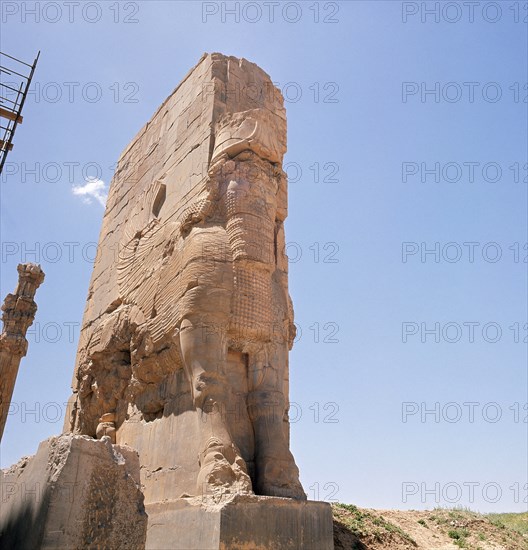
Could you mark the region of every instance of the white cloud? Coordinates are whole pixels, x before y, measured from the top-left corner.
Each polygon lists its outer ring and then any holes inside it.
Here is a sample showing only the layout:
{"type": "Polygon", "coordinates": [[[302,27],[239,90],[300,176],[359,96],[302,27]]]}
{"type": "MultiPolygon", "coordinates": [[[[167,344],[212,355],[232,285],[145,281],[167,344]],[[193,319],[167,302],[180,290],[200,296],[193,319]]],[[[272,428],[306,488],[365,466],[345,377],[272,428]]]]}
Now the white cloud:
{"type": "Polygon", "coordinates": [[[87,178],[85,185],[72,186],[72,191],[74,195],[80,196],[85,204],[91,204],[93,200],[98,201],[104,209],[108,197],[106,185],[102,180],[95,178],[87,178]]]}

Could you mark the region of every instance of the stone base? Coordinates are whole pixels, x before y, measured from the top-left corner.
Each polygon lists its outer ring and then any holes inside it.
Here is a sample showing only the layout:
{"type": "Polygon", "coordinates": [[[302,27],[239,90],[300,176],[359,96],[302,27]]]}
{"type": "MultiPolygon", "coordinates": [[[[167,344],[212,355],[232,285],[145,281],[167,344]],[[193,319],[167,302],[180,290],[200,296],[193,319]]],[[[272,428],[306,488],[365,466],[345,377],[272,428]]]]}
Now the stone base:
{"type": "Polygon", "coordinates": [[[139,486],[139,461],[137,453],[131,449],[111,444],[108,437],[99,440],[67,434],[59,437],[53,437],[41,443],[35,457],[25,458],[1,474],[0,479],[1,500],[0,511],[0,550],[15,549],[22,550],[70,548],[118,548],[136,550],[144,548],[147,524],[142,495],[139,486]]]}
{"type": "Polygon", "coordinates": [[[238,495],[216,504],[211,501],[203,502],[198,499],[184,499],[147,505],[147,513],[149,517],[146,544],[147,550],[239,550],[333,550],[333,524],[331,507],[328,503],[309,501],[296,501],[291,499],[248,495],[238,495]]]}

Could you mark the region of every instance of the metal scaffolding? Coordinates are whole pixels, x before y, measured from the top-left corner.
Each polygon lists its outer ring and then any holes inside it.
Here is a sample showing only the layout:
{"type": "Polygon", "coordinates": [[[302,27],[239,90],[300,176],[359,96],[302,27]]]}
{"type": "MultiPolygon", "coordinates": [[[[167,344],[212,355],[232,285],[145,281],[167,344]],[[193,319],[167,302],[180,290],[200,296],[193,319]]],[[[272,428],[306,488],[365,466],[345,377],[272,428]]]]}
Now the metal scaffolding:
{"type": "Polygon", "coordinates": [[[1,174],[8,152],[13,149],[13,139],[18,124],[23,123],[23,118],[21,114],[38,60],[40,55],[39,51],[32,65],[0,51],[0,170],[1,174]],[[4,75],[12,77],[15,82],[4,83],[4,75]],[[14,66],[17,70],[13,69],[14,66]]]}

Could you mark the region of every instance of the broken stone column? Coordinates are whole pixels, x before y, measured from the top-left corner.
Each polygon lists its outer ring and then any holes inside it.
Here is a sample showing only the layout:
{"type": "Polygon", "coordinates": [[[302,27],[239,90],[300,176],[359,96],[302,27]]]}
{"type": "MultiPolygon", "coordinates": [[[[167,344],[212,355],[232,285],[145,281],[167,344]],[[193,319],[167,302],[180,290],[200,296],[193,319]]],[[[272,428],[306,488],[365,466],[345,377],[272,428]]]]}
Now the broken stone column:
{"type": "Polygon", "coordinates": [[[19,281],[14,294],[8,294],[1,309],[2,313],[3,329],[0,335],[0,440],[2,437],[21,360],[27,353],[28,343],[25,337],[27,330],[33,322],[37,308],[34,298],[36,290],[44,280],[44,274],[39,265],[31,263],[18,264],[19,281]]]}
{"type": "Polygon", "coordinates": [[[70,434],[51,438],[41,443],[35,456],[24,459],[4,472],[0,480],[0,549],[17,549],[21,550],[71,548],[127,548],[133,550],[144,548],[146,535],[147,518],[139,485],[139,460],[136,452],[128,448],[112,445],[109,437],[99,440],[70,434]]]}

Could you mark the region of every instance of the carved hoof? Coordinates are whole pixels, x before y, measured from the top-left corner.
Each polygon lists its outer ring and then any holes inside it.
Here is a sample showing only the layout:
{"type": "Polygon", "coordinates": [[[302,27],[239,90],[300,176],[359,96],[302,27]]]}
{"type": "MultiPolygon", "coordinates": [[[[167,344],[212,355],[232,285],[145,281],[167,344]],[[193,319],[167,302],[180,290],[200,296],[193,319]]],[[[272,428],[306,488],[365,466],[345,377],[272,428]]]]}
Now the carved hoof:
{"type": "Polygon", "coordinates": [[[258,473],[258,479],[257,488],[260,495],[281,497],[299,500],[306,500],[307,498],[299,481],[299,474],[298,469],[293,460],[281,460],[267,459],[261,463],[258,473]]]}
{"type": "Polygon", "coordinates": [[[197,480],[197,486],[198,494],[204,497],[209,496],[214,496],[226,494],[248,494],[252,493],[251,480],[247,473],[245,464],[232,445],[226,446],[217,438],[211,438],[207,443],[205,449],[199,456],[200,470],[197,480]]]}
{"type": "Polygon", "coordinates": [[[269,485],[263,484],[260,494],[267,496],[272,496],[285,498],[289,498],[297,500],[307,500],[307,497],[304,491],[300,485],[296,486],[285,486],[269,485]]]}

